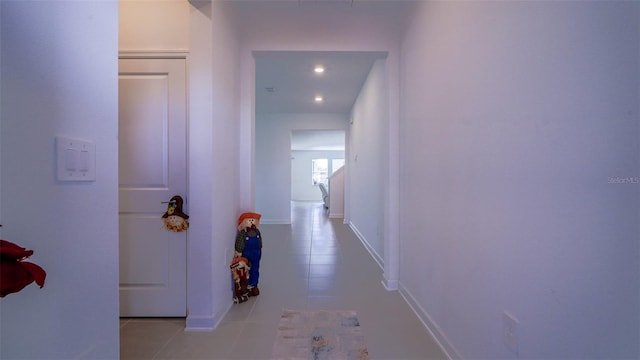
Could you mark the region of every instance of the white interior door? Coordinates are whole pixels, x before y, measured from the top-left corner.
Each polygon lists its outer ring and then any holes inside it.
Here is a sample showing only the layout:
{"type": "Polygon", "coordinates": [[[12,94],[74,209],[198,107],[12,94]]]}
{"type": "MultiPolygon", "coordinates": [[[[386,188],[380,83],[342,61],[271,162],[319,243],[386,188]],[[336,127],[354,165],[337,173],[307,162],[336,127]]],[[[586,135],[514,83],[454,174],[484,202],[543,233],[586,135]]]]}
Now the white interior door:
{"type": "Polygon", "coordinates": [[[119,63],[119,207],[120,315],[136,317],[149,316],[186,316],[186,243],[188,231],[179,233],[167,231],[163,226],[161,218],[167,208],[167,203],[173,195],[181,195],[185,200],[183,210],[188,214],[187,191],[187,151],[186,59],[136,59],[120,58],[119,63]]]}

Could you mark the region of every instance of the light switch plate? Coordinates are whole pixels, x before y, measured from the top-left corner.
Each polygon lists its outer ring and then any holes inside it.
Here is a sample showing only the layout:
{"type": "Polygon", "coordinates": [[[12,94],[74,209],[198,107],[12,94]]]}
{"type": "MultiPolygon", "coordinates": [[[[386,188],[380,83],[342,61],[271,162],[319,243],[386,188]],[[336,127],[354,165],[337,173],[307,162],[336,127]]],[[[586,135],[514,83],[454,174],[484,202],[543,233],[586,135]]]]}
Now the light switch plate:
{"type": "Polygon", "coordinates": [[[57,181],[96,181],[95,168],[95,145],[93,142],[59,136],[56,137],[57,161],[57,181]]]}

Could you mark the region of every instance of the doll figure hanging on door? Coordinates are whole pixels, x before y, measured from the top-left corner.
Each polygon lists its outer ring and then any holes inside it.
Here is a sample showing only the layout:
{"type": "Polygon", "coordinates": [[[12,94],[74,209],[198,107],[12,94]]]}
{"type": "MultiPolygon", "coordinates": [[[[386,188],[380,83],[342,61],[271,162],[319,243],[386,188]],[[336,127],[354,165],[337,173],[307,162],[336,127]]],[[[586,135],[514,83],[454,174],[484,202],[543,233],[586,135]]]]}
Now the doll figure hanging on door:
{"type": "Polygon", "coordinates": [[[166,229],[170,231],[177,232],[182,232],[188,230],[189,226],[189,216],[183,212],[183,200],[181,196],[175,194],[168,203],[167,210],[163,215],[162,219],[166,229]]]}
{"type": "Polygon", "coordinates": [[[261,215],[257,213],[247,212],[240,215],[237,228],[238,230],[235,242],[235,257],[243,257],[247,259],[249,263],[249,272],[247,289],[249,296],[258,296],[260,292],[258,288],[260,260],[261,260],[262,238],[258,228],[261,215]]]}

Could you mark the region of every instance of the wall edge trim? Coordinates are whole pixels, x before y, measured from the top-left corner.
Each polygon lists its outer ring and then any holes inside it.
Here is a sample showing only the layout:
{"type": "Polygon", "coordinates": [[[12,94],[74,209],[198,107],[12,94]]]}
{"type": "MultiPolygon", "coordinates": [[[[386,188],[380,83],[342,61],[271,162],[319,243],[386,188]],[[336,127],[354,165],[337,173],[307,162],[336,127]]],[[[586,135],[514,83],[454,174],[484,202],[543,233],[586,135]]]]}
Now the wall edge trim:
{"type": "Polygon", "coordinates": [[[384,261],[382,257],[374,250],[361,232],[357,228],[353,223],[354,222],[349,222],[349,226],[356,236],[361,242],[364,246],[367,251],[375,261],[384,272],[384,261]]]}
{"type": "Polygon", "coordinates": [[[458,359],[464,359],[442,331],[438,325],[417,301],[410,291],[405,286],[400,283],[399,286],[399,292],[402,297],[416,315],[422,324],[426,329],[449,360],[458,359]]]}

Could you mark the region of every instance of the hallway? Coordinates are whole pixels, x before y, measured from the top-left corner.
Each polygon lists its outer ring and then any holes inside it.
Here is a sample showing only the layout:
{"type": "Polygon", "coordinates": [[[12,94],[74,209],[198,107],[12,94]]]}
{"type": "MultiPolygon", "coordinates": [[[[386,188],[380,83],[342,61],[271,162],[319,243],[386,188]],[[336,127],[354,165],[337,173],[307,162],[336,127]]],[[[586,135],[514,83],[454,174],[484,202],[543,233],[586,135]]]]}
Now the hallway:
{"type": "Polygon", "coordinates": [[[381,284],[382,271],[350,229],[339,219],[328,219],[320,203],[292,203],[292,225],[260,225],[264,243],[260,280],[261,295],[241,304],[235,304],[214,332],[184,332],[184,319],[121,319],[120,331],[121,359],[269,359],[282,309],[302,309],[355,310],[362,326],[371,359],[441,359],[446,357],[398,292],[387,292],[381,284]]]}

